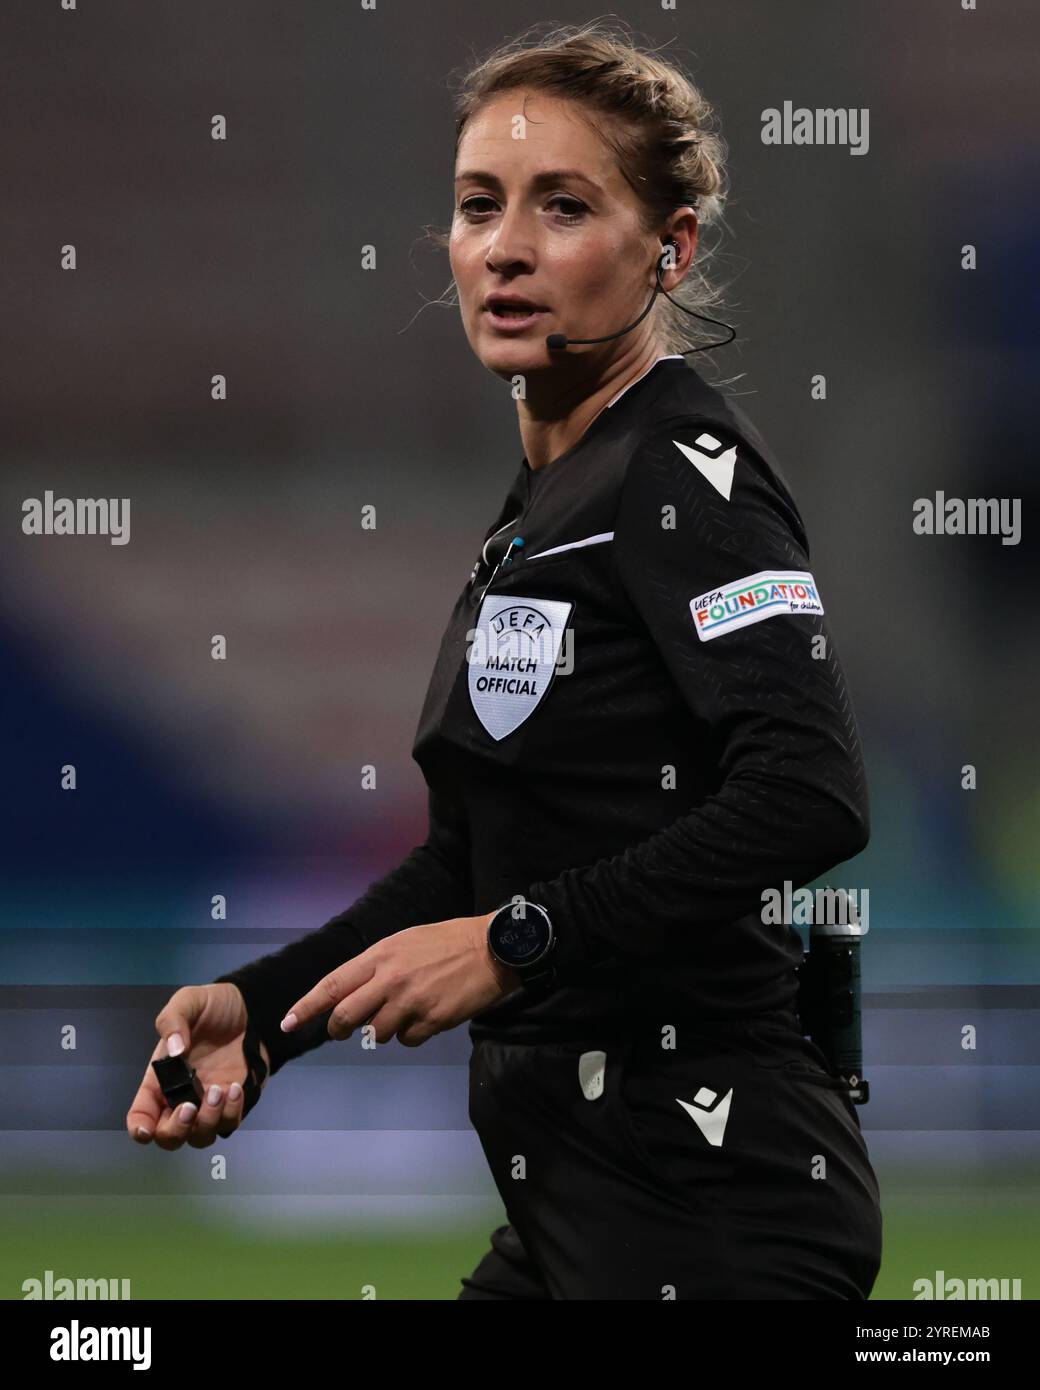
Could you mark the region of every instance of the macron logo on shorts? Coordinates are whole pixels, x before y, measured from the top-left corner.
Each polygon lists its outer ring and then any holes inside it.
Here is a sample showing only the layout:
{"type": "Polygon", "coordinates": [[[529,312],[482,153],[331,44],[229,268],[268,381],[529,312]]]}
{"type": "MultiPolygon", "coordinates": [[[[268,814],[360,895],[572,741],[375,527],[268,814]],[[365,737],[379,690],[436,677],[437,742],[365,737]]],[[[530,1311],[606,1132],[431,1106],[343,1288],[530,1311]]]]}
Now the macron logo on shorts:
{"type": "Polygon", "coordinates": [[[695,1122],[710,1145],[721,1148],[729,1115],[733,1089],[716,1105],[717,1093],[706,1087],[701,1087],[696,1094],[692,1104],[676,1097],[677,1102],[683,1107],[695,1122]]]}

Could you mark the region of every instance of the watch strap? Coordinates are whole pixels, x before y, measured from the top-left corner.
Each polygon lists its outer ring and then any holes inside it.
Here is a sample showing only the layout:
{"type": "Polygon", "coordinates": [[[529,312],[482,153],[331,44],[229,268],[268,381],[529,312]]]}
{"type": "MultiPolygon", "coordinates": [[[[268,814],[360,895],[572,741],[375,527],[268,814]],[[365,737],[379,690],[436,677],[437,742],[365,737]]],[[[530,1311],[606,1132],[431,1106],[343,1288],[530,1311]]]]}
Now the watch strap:
{"type": "Polygon", "coordinates": [[[552,964],[547,964],[530,975],[521,974],[521,984],[525,992],[532,997],[540,999],[553,992],[557,984],[557,971],[552,964]]]}
{"type": "Polygon", "coordinates": [[[260,1036],[252,1021],[247,1019],[247,1023],[242,1044],[247,1067],[247,1073],[243,1086],[245,1097],[243,1112],[243,1119],[247,1116],[260,1098],[263,1085],[269,1071],[260,1050],[260,1036]]]}

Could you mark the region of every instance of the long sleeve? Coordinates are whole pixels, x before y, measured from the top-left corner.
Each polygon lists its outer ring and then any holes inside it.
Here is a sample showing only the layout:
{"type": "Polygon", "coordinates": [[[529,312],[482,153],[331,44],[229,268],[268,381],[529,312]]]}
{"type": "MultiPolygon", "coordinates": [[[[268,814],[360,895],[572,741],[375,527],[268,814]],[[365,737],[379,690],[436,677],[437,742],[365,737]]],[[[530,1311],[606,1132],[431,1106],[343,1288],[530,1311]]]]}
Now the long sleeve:
{"type": "Polygon", "coordinates": [[[279,1025],[289,1007],[328,973],[380,939],[414,925],[472,914],[472,882],[468,827],[460,807],[443,790],[429,790],[429,833],[425,842],[413,848],[401,864],[375,883],[352,905],[318,929],[275,952],[218,977],[218,982],[232,982],[241,989],[250,1018],[269,1050],[272,1075],[289,1060],[317,1047],[327,1039],[328,1012],[291,1034],[282,1034],[279,1025]]]}
{"type": "Polygon", "coordinates": [[[516,889],[547,909],[557,931],[558,962],[563,979],[604,958],[664,959],[680,934],[761,912],[763,889],[802,885],[863,849],[869,837],[868,803],[858,735],[842,672],[823,614],[823,596],[811,573],[802,522],[786,488],[742,436],[688,418],[644,442],[629,464],[618,503],[612,547],[619,602],[654,645],[690,712],[690,730],[717,769],[717,791],[625,852],[516,889]]]}

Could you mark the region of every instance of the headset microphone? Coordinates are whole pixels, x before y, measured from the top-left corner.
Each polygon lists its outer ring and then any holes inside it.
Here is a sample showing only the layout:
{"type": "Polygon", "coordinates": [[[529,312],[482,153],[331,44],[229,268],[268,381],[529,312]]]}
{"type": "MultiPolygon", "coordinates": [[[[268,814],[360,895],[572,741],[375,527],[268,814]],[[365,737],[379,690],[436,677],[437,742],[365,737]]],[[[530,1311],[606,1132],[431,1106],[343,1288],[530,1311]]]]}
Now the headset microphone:
{"type": "MultiPolygon", "coordinates": [[[[546,339],[546,345],[549,352],[563,350],[572,345],[597,344],[613,340],[632,330],[645,318],[652,308],[658,292],[663,293],[668,300],[684,312],[727,329],[730,337],[695,348],[685,349],[682,355],[706,350],[725,345],[734,340],[737,335],[733,327],[723,322],[695,312],[678,303],[664,288],[661,282],[661,276],[667,252],[662,252],[656,270],[657,283],[644,310],[634,322],[621,330],[601,337],[586,339],[572,339],[561,333],[549,334],[546,339]]],[[[677,246],[673,240],[670,245],[677,246]]]]}

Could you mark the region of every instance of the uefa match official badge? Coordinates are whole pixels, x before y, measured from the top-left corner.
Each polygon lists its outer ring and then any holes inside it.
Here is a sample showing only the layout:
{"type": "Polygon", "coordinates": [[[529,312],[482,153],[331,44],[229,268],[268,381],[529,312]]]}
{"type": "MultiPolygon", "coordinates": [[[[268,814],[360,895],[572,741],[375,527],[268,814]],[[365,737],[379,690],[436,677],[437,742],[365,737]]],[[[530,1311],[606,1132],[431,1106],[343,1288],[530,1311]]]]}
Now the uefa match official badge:
{"type": "Polygon", "coordinates": [[[485,597],[467,651],[469,697],[482,727],[498,742],[522,724],[542,700],[553,678],[573,604],[569,602],[498,594],[485,597]]]}

